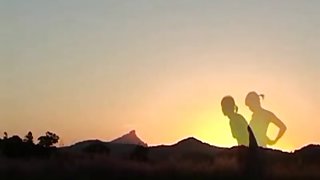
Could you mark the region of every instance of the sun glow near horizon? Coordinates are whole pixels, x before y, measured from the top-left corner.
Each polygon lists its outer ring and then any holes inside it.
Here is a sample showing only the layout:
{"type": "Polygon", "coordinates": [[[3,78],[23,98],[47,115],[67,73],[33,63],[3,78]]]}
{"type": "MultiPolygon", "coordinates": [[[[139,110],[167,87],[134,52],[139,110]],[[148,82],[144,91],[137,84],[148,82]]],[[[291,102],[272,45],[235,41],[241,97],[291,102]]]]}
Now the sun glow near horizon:
{"type": "MultiPolygon", "coordinates": [[[[156,127],[149,126],[150,124],[146,123],[153,133],[155,128],[159,134],[155,140],[150,139],[151,144],[172,144],[183,138],[192,136],[212,145],[227,147],[236,146],[236,141],[232,137],[229,125],[229,119],[222,114],[220,103],[221,99],[226,95],[233,95],[239,108],[239,113],[243,115],[249,124],[251,117],[251,113],[248,108],[244,104],[244,99],[246,95],[250,90],[246,90],[246,86],[233,89],[233,84],[224,84],[224,90],[218,89],[210,80],[206,82],[204,76],[200,75],[198,81],[196,77],[190,78],[193,83],[186,83],[181,79],[171,85],[163,85],[163,87],[171,87],[169,92],[167,92],[159,87],[155,97],[150,97],[150,102],[145,105],[145,112],[154,112],[153,116],[149,116],[145,122],[152,120],[157,123],[156,127]],[[161,127],[161,121],[165,121],[166,118],[170,123],[161,127]],[[161,136],[163,137],[162,142],[158,142],[161,136]],[[168,137],[169,132],[171,132],[171,136],[168,137]]],[[[302,121],[298,118],[307,114],[300,115],[299,107],[295,106],[297,102],[295,97],[298,92],[294,92],[292,88],[290,93],[286,93],[286,96],[281,95],[272,88],[265,88],[277,82],[266,81],[269,83],[264,83],[259,76],[254,84],[265,90],[263,92],[258,90],[257,91],[265,94],[266,98],[262,101],[262,105],[267,109],[275,113],[287,125],[288,130],[284,136],[277,144],[270,147],[289,151],[304,145],[296,143],[299,141],[292,141],[291,137],[294,137],[290,128],[297,128],[294,122],[302,121]]],[[[271,126],[268,134],[273,138],[279,129],[271,126]]],[[[142,133],[145,131],[143,126],[139,127],[142,133]]],[[[232,79],[224,79],[222,80],[232,82],[232,79]]],[[[274,77],[274,81],[280,80],[278,77],[274,77]]],[[[307,103],[302,101],[300,105],[307,103]]],[[[153,135],[148,133],[147,136],[153,135]]],[[[277,90],[281,90],[280,86],[277,90]]],[[[248,84],[253,82],[251,80],[248,84]]]]}

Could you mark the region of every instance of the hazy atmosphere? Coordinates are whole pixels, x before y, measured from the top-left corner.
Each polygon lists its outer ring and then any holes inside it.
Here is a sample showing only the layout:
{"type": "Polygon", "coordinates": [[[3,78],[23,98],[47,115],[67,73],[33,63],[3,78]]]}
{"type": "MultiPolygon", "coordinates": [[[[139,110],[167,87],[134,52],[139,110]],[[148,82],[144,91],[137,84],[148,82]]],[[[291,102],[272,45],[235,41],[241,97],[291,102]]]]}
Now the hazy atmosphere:
{"type": "MultiPolygon", "coordinates": [[[[231,135],[228,118],[223,115],[220,103],[223,96],[230,95],[234,97],[240,111],[249,123],[252,113],[245,104],[245,98],[248,92],[253,91],[264,94],[265,98],[261,102],[262,106],[274,112],[287,126],[287,131],[277,144],[270,147],[290,151],[315,142],[320,143],[320,120],[318,115],[320,104],[320,42],[320,1],[302,1],[298,0],[276,1],[217,1],[165,0],[107,1],[63,0],[49,1],[33,0],[25,1],[12,0],[0,2],[0,134],[5,131],[10,135],[17,134],[23,136],[30,130],[37,136],[49,130],[59,134],[64,145],[69,145],[84,139],[98,139],[109,141],[133,129],[148,145],[171,144],[183,138],[193,136],[200,140],[216,146],[229,147],[238,145],[231,135]]],[[[277,129],[271,127],[271,137],[277,129]]]]}

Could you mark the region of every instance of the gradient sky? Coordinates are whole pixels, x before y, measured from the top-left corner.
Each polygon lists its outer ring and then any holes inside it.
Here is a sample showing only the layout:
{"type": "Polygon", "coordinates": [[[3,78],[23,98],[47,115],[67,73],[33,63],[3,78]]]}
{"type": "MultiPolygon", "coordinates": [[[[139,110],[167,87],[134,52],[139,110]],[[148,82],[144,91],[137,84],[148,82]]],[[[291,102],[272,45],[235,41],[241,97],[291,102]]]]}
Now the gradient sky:
{"type": "MultiPolygon", "coordinates": [[[[241,113],[250,121],[251,113],[244,104],[245,95],[252,90],[265,94],[265,98],[262,102],[263,107],[275,113],[287,126],[288,130],[281,140],[272,147],[290,151],[310,143],[320,143],[320,119],[318,115],[320,104],[320,87],[319,83],[320,71],[320,1],[282,0],[258,1],[152,0],[103,1],[95,0],[57,0],[53,1],[33,0],[1,0],[0,6],[0,131],[7,131],[9,135],[17,134],[23,137],[30,129],[36,137],[50,130],[60,135],[65,145],[86,139],[98,139],[109,141],[135,128],[139,137],[150,145],[165,144],[172,144],[186,137],[193,136],[210,144],[225,147],[236,145],[236,141],[232,137],[228,120],[221,112],[220,101],[224,95],[233,95],[241,113]]],[[[277,129],[270,126],[269,136],[274,137],[277,129]]]]}

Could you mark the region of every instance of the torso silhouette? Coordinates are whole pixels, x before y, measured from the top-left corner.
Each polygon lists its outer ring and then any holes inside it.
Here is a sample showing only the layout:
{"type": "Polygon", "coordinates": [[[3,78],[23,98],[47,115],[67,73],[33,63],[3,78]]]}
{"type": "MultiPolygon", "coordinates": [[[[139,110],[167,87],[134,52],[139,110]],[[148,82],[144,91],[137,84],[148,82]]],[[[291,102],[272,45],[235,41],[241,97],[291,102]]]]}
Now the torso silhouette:
{"type": "Polygon", "coordinates": [[[252,119],[250,122],[250,126],[252,129],[257,142],[259,146],[264,147],[266,147],[268,143],[267,131],[268,129],[269,123],[271,122],[270,117],[271,119],[273,115],[274,117],[273,113],[264,109],[262,109],[257,112],[253,113],[252,118],[252,119]]]}
{"type": "Polygon", "coordinates": [[[249,144],[249,135],[247,130],[248,124],[243,116],[239,114],[236,113],[228,118],[230,118],[230,124],[232,135],[237,141],[238,143],[238,145],[243,145],[248,146],[249,144]]]}

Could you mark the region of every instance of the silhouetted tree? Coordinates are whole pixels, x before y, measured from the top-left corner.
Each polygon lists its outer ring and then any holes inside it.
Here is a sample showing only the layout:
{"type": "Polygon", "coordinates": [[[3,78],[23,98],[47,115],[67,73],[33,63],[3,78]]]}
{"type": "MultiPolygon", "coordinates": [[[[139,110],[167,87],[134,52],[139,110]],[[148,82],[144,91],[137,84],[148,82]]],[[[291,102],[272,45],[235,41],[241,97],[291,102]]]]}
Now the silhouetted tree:
{"type": "Polygon", "coordinates": [[[11,137],[4,140],[3,145],[3,151],[4,155],[5,155],[9,157],[21,157],[25,155],[24,149],[25,151],[24,145],[22,140],[19,136],[15,135],[11,137]]]}
{"type": "Polygon", "coordinates": [[[41,136],[38,138],[39,142],[38,144],[43,147],[47,147],[46,148],[50,147],[55,144],[58,143],[59,139],[59,136],[54,133],[47,131],[45,136],[41,136]]]}
{"type": "Polygon", "coordinates": [[[29,131],[27,135],[26,134],[24,141],[23,139],[24,142],[33,144],[33,136],[31,131],[29,131]]]}

